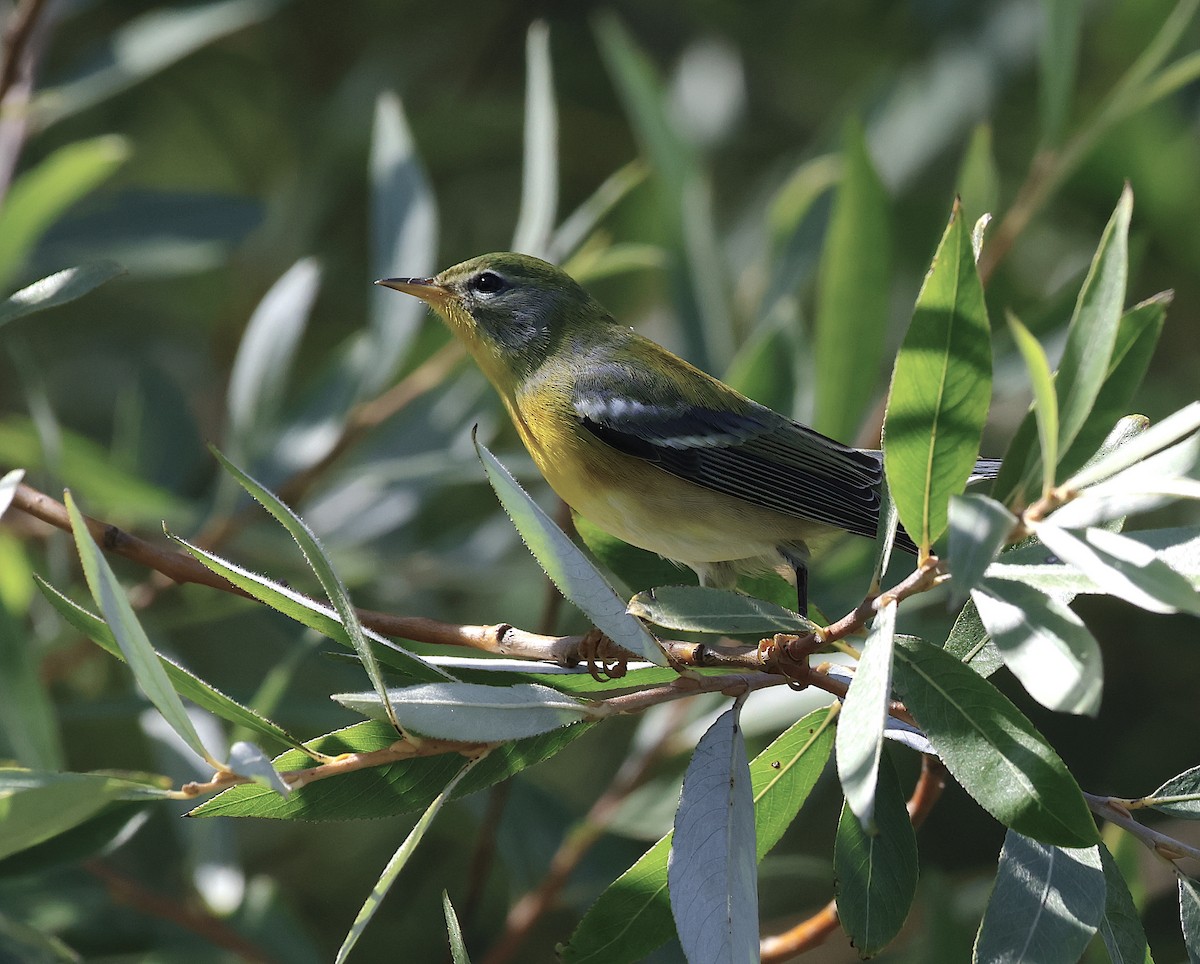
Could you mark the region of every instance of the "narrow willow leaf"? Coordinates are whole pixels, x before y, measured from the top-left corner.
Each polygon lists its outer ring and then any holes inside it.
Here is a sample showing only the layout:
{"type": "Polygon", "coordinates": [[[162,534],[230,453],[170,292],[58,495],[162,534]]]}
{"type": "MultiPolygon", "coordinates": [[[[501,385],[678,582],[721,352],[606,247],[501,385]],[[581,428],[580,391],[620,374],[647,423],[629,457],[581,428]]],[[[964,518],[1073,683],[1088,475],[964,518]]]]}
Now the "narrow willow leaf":
{"type": "MultiPolygon", "coordinates": [[[[369,167],[371,190],[371,266],[374,278],[431,275],[437,250],[438,222],[435,198],[404,113],[402,102],[394,92],[385,91],[376,100],[369,167]]],[[[370,292],[370,349],[360,370],[359,397],[370,397],[385,387],[406,355],[425,313],[425,306],[416,299],[398,298],[379,287],[370,292]]]]}
{"type": "MultiPolygon", "coordinates": [[[[1098,450],[1104,448],[1109,427],[1127,416],[1135,390],[1142,382],[1157,343],[1173,293],[1167,290],[1126,311],[1119,326],[1108,375],[1094,403],[1091,417],[1068,448],[1060,452],[1058,478],[1078,471],[1086,463],[1091,463],[1098,450]]],[[[1031,490],[1036,473],[1035,458],[1039,453],[1035,440],[1034,412],[1030,410],[1014,434],[993,489],[993,497],[1008,504],[1018,492],[1031,490]]]]}
{"type": "Polygon", "coordinates": [[[1180,917],[1184,940],[1190,964],[1200,964],[1200,882],[1199,882],[1176,871],[1178,882],[1180,917]]]}
{"type": "Polygon", "coordinates": [[[164,787],[144,784],[101,773],[50,773],[14,768],[0,768],[0,859],[53,838],[90,819],[115,800],[136,800],[160,798],[167,792],[164,787]]]}
{"type": "Polygon", "coordinates": [[[1059,421],[1058,404],[1053,378],[1046,355],[1038,341],[1011,312],[1008,316],[1008,323],[1015,342],[1023,358],[1033,391],[1035,416],[1040,444],[1043,474],[1042,494],[1046,495],[1054,488],[1058,454],[1059,421]]]}
{"type": "Polygon", "coordinates": [[[950,601],[952,609],[961,606],[980,582],[988,566],[995,560],[1019,519],[1003,505],[983,495],[969,494],[951,497],[948,516],[949,526],[948,556],[946,561],[952,575],[950,601]]]}
{"type": "Polygon", "coordinates": [[[961,661],[984,678],[988,677],[1003,665],[1003,661],[980,618],[974,603],[969,598],[959,613],[943,647],[945,651],[961,661]]]}
{"type": "MultiPolygon", "coordinates": [[[[450,754],[406,760],[339,774],[336,779],[319,780],[294,790],[287,799],[256,785],[236,785],[190,811],[191,816],[228,816],[317,821],[386,818],[428,806],[457,770],[462,759],[450,754]]],[[[480,791],[554,755],[588,731],[591,724],[584,723],[506,744],[494,750],[455,791],[455,798],[480,791]]],[[[385,750],[396,743],[396,731],[390,724],[367,721],[321,736],[308,744],[312,751],[329,756],[385,750]]],[[[312,766],[307,754],[290,750],[271,761],[280,773],[312,766]]]]}
{"type": "Polygon", "coordinates": [[[977,962],[1036,961],[1046,964],[1076,964],[1103,919],[1105,904],[1105,878],[1098,846],[1070,849],[1040,843],[1009,829],[999,860],[997,876],[976,940],[974,958],[977,962]]]}
{"type": "Polygon", "coordinates": [[[1133,203],[1132,191],[1126,184],[1113,215],[1105,229],[1080,294],[1068,328],[1067,340],[1055,382],[1060,417],[1058,452],[1067,451],[1091,415],[1093,406],[1109,371],[1123,310],[1126,284],[1128,252],[1127,238],[1133,203]]]}
{"type": "Polygon", "coordinates": [[[617,645],[641,654],[657,665],[667,665],[666,657],[660,645],[636,618],[627,613],[624,605],[610,586],[587,558],[524,491],[508,471],[485,446],[475,440],[475,447],[493,489],[527,546],[556,587],[617,645]]]}
{"type": "Polygon", "coordinates": [[[1043,146],[1053,147],[1061,143],[1066,129],[1075,77],[1082,26],[1083,12],[1083,0],[1049,0],[1041,5],[1044,18],[1044,27],[1040,34],[1039,51],[1040,80],[1039,87],[1039,107],[1043,146]]]}
{"type": "MultiPolygon", "coordinates": [[[[245,569],[183,539],[168,532],[168,537],[181,545],[201,563],[253,597],[273,609],[353,650],[353,644],[345,628],[335,612],[288,587],[245,569]]],[[[452,675],[379,634],[364,628],[364,636],[386,650],[386,659],[390,666],[419,681],[453,680],[452,675]]]]}
{"type": "Polygon", "coordinates": [[[320,272],[316,259],[306,258],[297,262],[275,282],[255,308],[243,334],[231,371],[226,396],[230,440],[235,450],[252,455],[254,434],[272,427],[280,409],[294,357],[318,291],[320,272]]]}
{"type": "Polygon", "coordinates": [[[965,217],[968,221],[975,222],[988,212],[997,210],[999,199],[999,176],[993,146],[993,135],[991,125],[984,123],[976,126],[973,130],[958,171],[955,190],[961,199],[965,217]]]}
{"type": "Polygon", "coordinates": [[[34,115],[40,127],[48,126],[86,109],[161,71],[199,49],[267,18],[279,8],[281,0],[219,0],[219,2],[176,7],[155,7],[132,18],[105,37],[107,49],[97,51],[94,60],[99,62],[95,68],[57,87],[47,89],[34,101],[34,115]]]}
{"type": "Polygon", "coordinates": [[[127,139],[112,134],[85,140],[76,140],[58,149],[14,181],[0,210],[0,289],[5,289],[44,233],[68,208],[112,176],[131,154],[127,139]]]}
{"type": "Polygon", "coordinates": [[[99,261],[61,270],[19,290],[0,303],[0,326],[23,316],[42,311],[77,299],[117,276],[125,273],[125,269],[113,261],[99,261]]]}
{"type": "Polygon", "coordinates": [[[1036,700],[1051,709],[1078,714],[1095,715],[1099,708],[1103,682],[1102,656],[1098,644],[1081,620],[1064,604],[1030,586],[1003,579],[989,578],[970,595],[985,627],[1008,667],[1036,700]]]}
{"type": "MultiPolygon", "coordinates": [[[[836,744],[837,767],[847,806],[862,824],[862,829],[868,834],[875,834],[875,794],[883,743],[884,724],[888,716],[897,604],[893,599],[879,610],[864,645],[854,678],[846,696],[837,729],[836,744]]],[[[863,950],[863,945],[856,942],[856,946],[863,950]]]]}
{"type": "Polygon", "coordinates": [[[1110,595],[1149,611],[1163,613],[1186,612],[1200,615],[1200,595],[1184,576],[1175,571],[1159,558],[1151,547],[1123,535],[1096,528],[1087,529],[1081,536],[1049,523],[1040,523],[1034,530],[1041,542],[1062,561],[1076,567],[1110,595]]]}
{"type": "Polygon", "coordinates": [[[218,769],[222,766],[208,753],[169,678],[158,655],[146,635],[118,581],[91,535],[69,491],[64,494],[64,503],[70,517],[72,529],[88,586],[140,688],[179,737],[202,758],[218,769]]]}
{"type": "MultiPolygon", "coordinates": [[[[283,728],[234,700],[166,657],[159,655],[172,686],[178,693],[218,717],[299,750],[303,750],[303,744],[283,728]]],[[[112,655],[124,661],[125,657],[108,625],[99,617],[78,606],[35,574],[35,580],[49,602],[68,623],[112,655]]]]}
{"type": "Polygon", "coordinates": [[[522,194],[511,250],[545,258],[548,253],[558,202],[558,123],[550,52],[549,29],[545,21],[536,21],[530,25],[526,39],[526,82],[522,194]]]}
{"type": "Polygon", "coordinates": [[[814,631],[816,624],[794,612],[769,602],[731,591],[695,586],[664,586],[641,592],[629,601],[628,612],[659,626],[673,630],[735,635],[744,634],[802,633],[814,631]]]}
{"type": "Polygon", "coordinates": [[[1200,765],[1190,769],[1167,781],[1145,799],[1154,809],[1187,819],[1200,819],[1200,765]]]}
{"type": "MultiPolygon", "coordinates": [[[[388,689],[389,704],[402,725],[424,736],[467,742],[499,742],[529,737],[581,721],[591,715],[587,705],[546,686],[518,683],[507,687],[454,682],[388,689]]],[[[374,692],[334,694],[330,697],[348,708],[374,719],[388,720],[387,711],[374,692]]]]}
{"type": "MultiPolygon", "coordinates": [[[[673,834],[669,833],[652,846],[637,862],[611,884],[584,916],[561,953],[565,964],[623,964],[640,961],[672,936],[674,929],[667,888],[667,863],[673,834]]],[[[802,807],[823,771],[833,746],[835,709],[822,706],[793,724],[750,763],[754,807],[758,861],[776,844],[802,807]]]]}
{"type": "Polygon", "coordinates": [[[1025,835],[1060,846],[1090,846],[1098,840],[1095,825],[1074,777],[1032,724],[1001,692],[950,654],[916,638],[898,636],[893,680],[899,693],[958,783],[1000,822],[1025,835]]]}
{"type": "Polygon", "coordinates": [[[1099,848],[1106,891],[1104,913],[1099,926],[1099,932],[1113,964],[1154,964],[1142,922],[1128,885],[1117,861],[1102,842],[1099,848]]]}
{"type": "Polygon", "coordinates": [[[442,903],[444,916],[446,921],[452,964],[471,964],[457,915],[447,893],[444,889],[442,895],[442,903]]]}
{"type": "MultiPolygon", "coordinates": [[[[861,957],[870,957],[887,945],[903,926],[915,895],[918,876],[918,858],[915,834],[906,809],[904,796],[894,769],[885,759],[880,770],[875,811],[877,815],[877,833],[868,834],[847,803],[843,808],[837,829],[834,854],[835,889],[839,921],[861,957]]],[[[839,721],[839,733],[847,721],[839,721]]]]}
{"type": "Polygon", "coordinates": [[[860,381],[875,385],[885,350],[889,302],[889,257],[891,248],[888,196],[871,162],[862,125],[856,120],[846,126],[842,180],[834,200],[830,222],[822,248],[817,281],[817,308],[813,345],[816,382],[813,428],[839,440],[853,438],[872,399],[869,392],[844,392],[843,387],[860,381]]]}
{"type": "Polygon", "coordinates": [[[1166,312],[1173,299],[1173,291],[1164,291],[1142,302],[1125,312],[1119,325],[1109,372],[1093,404],[1090,418],[1081,428],[1073,443],[1059,453],[1059,476],[1066,476],[1077,471],[1104,446],[1109,426],[1128,416],[1135,392],[1143,382],[1166,319],[1166,312]]]}
{"type": "MultiPolygon", "coordinates": [[[[6,756],[12,761],[41,770],[64,770],[67,766],[57,706],[43,675],[42,653],[22,616],[31,611],[27,603],[8,590],[8,586],[0,585],[0,732],[4,741],[6,756]]],[[[32,575],[0,557],[0,584],[8,567],[17,570],[14,575],[24,583],[32,575]]],[[[0,543],[0,549],[10,548],[6,541],[0,543]]]]}
{"type": "Polygon", "coordinates": [[[384,898],[422,840],[436,816],[460,782],[483,757],[478,757],[469,761],[461,768],[429,806],[389,861],[355,919],[335,958],[336,964],[343,964],[382,903],[384,898]]]}
{"type": "Polygon", "coordinates": [[[274,768],[269,759],[258,746],[244,741],[232,744],[229,756],[229,768],[232,772],[244,777],[285,797],[291,793],[291,788],[274,768]]]}
{"type": "MultiPolygon", "coordinates": [[[[315,535],[298,515],[267,489],[228,460],[214,446],[209,448],[223,466],[247,492],[281,523],[295,541],[328,597],[385,708],[389,706],[386,694],[386,688],[377,659],[364,634],[363,628],[344,584],[335,571],[315,535]]],[[[389,710],[389,717],[399,730],[399,724],[389,710]]]]}
{"type": "Polygon", "coordinates": [[[755,828],[753,794],[736,704],[718,718],[699,741],[684,776],[668,864],[668,884],[678,937],[690,963],[735,964],[757,960],[759,939],[755,828]]]}
{"type": "Polygon", "coordinates": [[[946,528],[949,497],[962,491],[976,461],[991,394],[991,347],[986,308],[966,225],[958,202],[919,293],[912,321],[895,364],[884,423],[886,476],[903,525],[925,552],[946,528]]]}
{"type": "Polygon", "coordinates": [[[878,593],[884,573],[887,571],[894,548],[899,524],[899,517],[885,478],[880,485],[880,507],[876,538],[877,550],[871,578],[871,592],[878,593]]]}
{"type": "MultiPolygon", "coordinates": [[[[645,180],[647,173],[646,165],[639,159],[627,163],[612,174],[574,211],[566,218],[552,236],[546,259],[556,264],[562,264],[580,247],[606,215],[636,187],[645,180]]],[[[573,277],[578,277],[574,271],[568,271],[573,277]]]]}

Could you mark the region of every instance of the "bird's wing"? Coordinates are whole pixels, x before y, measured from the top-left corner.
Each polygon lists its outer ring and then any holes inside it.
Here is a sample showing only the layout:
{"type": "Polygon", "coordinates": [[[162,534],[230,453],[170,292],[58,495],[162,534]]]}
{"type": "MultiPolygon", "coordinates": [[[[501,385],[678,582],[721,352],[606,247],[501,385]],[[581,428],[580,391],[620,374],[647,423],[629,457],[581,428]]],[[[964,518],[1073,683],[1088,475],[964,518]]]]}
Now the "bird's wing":
{"type": "Polygon", "coordinates": [[[878,453],[852,449],[746,399],[707,376],[700,400],[682,400],[654,370],[607,361],[575,381],[573,407],[583,427],[601,441],[628,455],[640,458],[683,480],[793,517],[820,522],[870,537],[875,537],[880,503],[881,460],[878,453]]]}

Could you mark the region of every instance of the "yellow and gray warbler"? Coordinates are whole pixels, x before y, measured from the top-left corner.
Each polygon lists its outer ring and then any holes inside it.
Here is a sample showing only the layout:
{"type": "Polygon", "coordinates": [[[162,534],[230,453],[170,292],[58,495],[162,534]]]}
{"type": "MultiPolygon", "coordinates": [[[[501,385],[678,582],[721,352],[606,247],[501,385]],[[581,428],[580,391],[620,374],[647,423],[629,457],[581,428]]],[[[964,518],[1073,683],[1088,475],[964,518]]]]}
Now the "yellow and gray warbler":
{"type": "MultiPolygon", "coordinates": [[[[882,456],[879,451],[850,448],[751,400],[616,320],[564,271],[535,257],[495,252],[458,264],[431,278],[391,278],[375,282],[427,301],[463,342],[499,394],[535,464],[558,495],[578,513],[617,538],[693,568],[705,586],[732,587],[739,572],[785,567],[795,574],[802,613],[806,607],[807,560],[842,531],[875,538],[881,501],[882,456]]],[[[975,471],[994,476],[995,462],[981,459],[975,471]]],[[[902,531],[897,544],[916,550],[902,531]]]]}

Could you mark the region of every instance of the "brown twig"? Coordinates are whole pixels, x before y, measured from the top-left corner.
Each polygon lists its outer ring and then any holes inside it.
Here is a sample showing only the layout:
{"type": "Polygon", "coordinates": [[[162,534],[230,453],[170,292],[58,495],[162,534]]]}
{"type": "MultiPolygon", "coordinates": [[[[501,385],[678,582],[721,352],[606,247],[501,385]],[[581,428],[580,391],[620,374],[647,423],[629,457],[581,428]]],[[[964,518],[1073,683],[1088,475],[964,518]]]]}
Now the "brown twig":
{"type": "MultiPolygon", "coordinates": [[[[763,964],[778,964],[813,949],[826,941],[838,930],[839,922],[836,900],[832,900],[817,912],[784,933],[763,938],[760,942],[760,956],[763,964]]],[[[944,764],[936,756],[924,755],[921,773],[907,804],[907,808],[913,828],[919,828],[940,797],[945,786],[946,772],[944,764]]]]}
{"type": "Polygon", "coordinates": [[[682,704],[675,704],[674,718],[665,724],[655,742],[639,753],[627,759],[608,788],[594,803],[585,817],[567,833],[551,861],[546,874],[536,889],[525,894],[512,907],[507,916],[504,930],[483,960],[483,964],[504,964],[516,955],[536,923],[553,905],[575,869],[586,854],[606,831],[629,794],[642,785],[676,736],[683,711],[682,704]]]}
{"type": "Polygon", "coordinates": [[[0,105],[2,105],[17,79],[22,61],[26,54],[28,45],[46,0],[22,0],[15,9],[0,39],[0,105]]]}
{"type": "Polygon", "coordinates": [[[84,863],[85,869],[102,883],[114,904],[123,904],[142,914],[171,923],[201,938],[213,946],[223,948],[244,960],[261,964],[274,964],[278,961],[217,917],[185,905],[115,870],[103,861],[94,859],[84,863]]]}

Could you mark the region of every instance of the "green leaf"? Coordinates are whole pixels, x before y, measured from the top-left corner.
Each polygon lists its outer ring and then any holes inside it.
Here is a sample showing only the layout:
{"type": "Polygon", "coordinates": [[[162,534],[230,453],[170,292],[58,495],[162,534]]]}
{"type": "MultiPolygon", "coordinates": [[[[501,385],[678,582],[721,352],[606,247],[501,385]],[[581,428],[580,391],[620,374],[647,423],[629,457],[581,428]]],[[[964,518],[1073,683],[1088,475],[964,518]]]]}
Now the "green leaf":
{"type": "Polygon", "coordinates": [[[343,964],[380,906],[384,898],[427,832],[433,821],[460,782],[479,762],[482,757],[477,757],[464,764],[428,807],[387,864],[356,917],[335,958],[335,964],[343,964]]]}
{"type": "MultiPolygon", "coordinates": [[[[404,727],[425,736],[467,742],[499,742],[529,737],[578,722],[591,715],[587,705],[546,686],[518,683],[508,686],[498,686],[453,682],[388,689],[390,704],[404,727]]],[[[377,720],[387,720],[387,713],[374,692],[334,694],[330,697],[350,709],[377,720]]]]}
{"type": "Polygon", "coordinates": [[[1190,964],[1200,964],[1200,883],[1176,870],[1178,886],[1181,926],[1190,964]]]}
{"type": "MultiPolygon", "coordinates": [[[[302,749],[303,745],[298,739],[276,724],[237,702],[166,657],[160,655],[166,674],[177,692],[220,718],[297,749],[302,749]]],[[[35,579],[44,596],[68,623],[113,656],[125,661],[124,654],[108,626],[103,620],[74,603],[48,583],[35,575],[35,579]]]]}
{"type": "Polygon", "coordinates": [[[1036,700],[1051,709],[1078,714],[1094,715],[1098,712],[1103,684],[1102,656],[1099,646],[1079,617],[1063,603],[1027,585],[1005,579],[989,578],[970,595],[984,625],[1007,666],[1036,700]]]}
{"type": "Polygon", "coordinates": [[[549,29],[545,21],[535,21],[530,25],[526,39],[526,83],[523,168],[521,200],[511,250],[543,258],[547,256],[555,220],[558,200],[558,125],[550,51],[549,29]]]}
{"type": "Polygon", "coordinates": [[[129,143],[122,137],[106,135],[97,138],[69,143],[55,151],[13,183],[0,209],[0,290],[7,287],[44,233],[75,203],[113,175],[130,155],[129,143]]]}
{"type": "Polygon", "coordinates": [[[1080,535],[1044,521],[1035,527],[1035,533],[1041,542],[1062,561],[1077,568],[1110,595],[1152,612],[1167,613],[1184,612],[1200,615],[1200,595],[1184,576],[1178,573],[1160,559],[1151,547],[1132,538],[1103,529],[1089,528],[1080,535]]]}
{"type": "Polygon", "coordinates": [[[1128,885],[1117,861],[1102,842],[1099,849],[1106,890],[1104,913],[1098,930],[1107,949],[1111,961],[1121,964],[1153,964],[1153,960],[1142,923],[1128,885]]]}
{"type": "Polygon", "coordinates": [[[135,17],[106,37],[108,49],[100,60],[101,66],[61,86],[43,91],[34,103],[34,116],[40,126],[47,126],[95,105],[166,68],[209,44],[267,18],[281,5],[279,0],[217,0],[180,8],[157,8],[135,17]]]}
{"type": "MultiPolygon", "coordinates": [[[[667,892],[667,863],[673,834],[666,834],[606,889],[584,916],[561,953],[565,964],[618,964],[642,960],[676,932],[667,892]]],[[[751,762],[750,771],[755,807],[757,854],[759,861],[778,841],[801,808],[822,773],[833,746],[835,710],[824,706],[796,722],[751,762]]]]}
{"type": "Polygon", "coordinates": [[[668,264],[671,292],[689,359],[707,370],[716,370],[732,356],[734,344],[726,265],[715,232],[711,189],[696,148],[681,135],[675,124],[662,83],[653,65],[614,13],[605,11],[595,18],[595,28],[600,52],[641,147],[650,164],[658,189],[658,209],[662,229],[674,254],[668,264]]]}
{"type": "Polygon", "coordinates": [[[163,797],[167,792],[163,786],[146,784],[103,773],[50,773],[14,768],[0,768],[0,859],[53,838],[85,822],[116,800],[139,800],[163,797]]]}
{"type": "MultiPolygon", "coordinates": [[[[1101,458],[1087,465],[1063,484],[1069,490],[1078,491],[1103,482],[1116,482],[1119,474],[1129,473],[1135,478],[1144,473],[1144,463],[1152,456],[1165,453],[1178,446],[1182,461],[1176,468],[1177,472],[1185,471],[1191,464],[1194,448],[1184,448],[1184,444],[1192,446],[1196,444],[1193,437],[1200,429],[1200,401],[1196,401],[1175,412],[1101,458]]],[[[1161,470],[1156,466],[1155,474],[1161,470]]]]}
{"type": "Polygon", "coordinates": [[[1145,801],[1154,809],[1187,819],[1200,819],[1200,766],[1196,766],[1172,778],[1146,797],[1145,801]]]}
{"type": "Polygon", "coordinates": [[[242,336],[232,367],[226,392],[226,408],[229,420],[228,439],[233,448],[245,456],[257,455],[255,442],[274,427],[281,408],[294,357],[317,295],[320,279],[320,270],[315,258],[305,258],[295,263],[271,287],[256,306],[242,336]]]}
{"type": "Polygon", "coordinates": [[[1039,102],[1043,146],[1054,147],[1062,142],[1069,114],[1072,90],[1074,86],[1083,15],[1083,0],[1046,0],[1041,5],[1044,15],[1044,26],[1039,39],[1039,63],[1040,69],[1039,102]]]}
{"type": "Polygon", "coordinates": [[[689,961],[729,964],[757,960],[759,944],[758,902],[754,805],[748,763],[738,717],[740,703],[736,703],[710,726],[698,743],[684,775],[668,864],[668,888],[679,940],[689,961]]]}
{"type": "Polygon", "coordinates": [[[889,198],[870,160],[862,124],[855,120],[846,127],[843,171],[822,250],[818,274],[814,350],[816,384],[813,428],[836,439],[853,439],[872,400],[870,391],[844,392],[844,386],[860,383],[873,387],[877,380],[885,349],[889,302],[890,249],[889,198]]]}
{"type": "Polygon", "coordinates": [[[1068,450],[1090,417],[1101,388],[1110,370],[1119,326],[1123,313],[1127,273],[1128,249],[1127,238],[1133,203],[1132,190],[1126,185],[1112,217],[1106,226],[1077,301],[1068,329],[1066,343],[1055,382],[1060,414],[1058,449],[1060,453],[1068,450]]]}
{"type": "Polygon", "coordinates": [[[586,557],[527,494],[491,452],[476,439],[475,446],[488,478],[500,501],[525,543],[559,591],[590,618],[596,627],[618,645],[642,655],[657,665],[667,665],[666,657],[660,645],[636,618],[628,614],[614,591],[586,557]]]}
{"type": "MultiPolygon", "coordinates": [[[[546,259],[556,264],[562,264],[576,251],[595,230],[598,224],[636,187],[644,181],[648,172],[644,163],[638,158],[620,167],[611,175],[563,221],[552,237],[546,259]]],[[[572,276],[578,278],[574,271],[568,271],[572,276]]]]}
{"type": "MultiPolygon", "coordinates": [[[[862,650],[862,654],[844,702],[837,729],[836,758],[838,772],[848,808],[861,822],[863,831],[869,834],[875,833],[876,787],[882,753],[884,726],[888,716],[897,606],[893,601],[879,609],[862,650]]],[[[864,949],[856,940],[856,947],[864,949]]]]}
{"type": "MultiPolygon", "coordinates": [[[[918,876],[918,858],[915,834],[906,809],[904,796],[894,769],[885,759],[880,769],[875,804],[877,833],[867,833],[847,802],[842,810],[836,833],[834,855],[835,889],[839,921],[861,957],[870,957],[886,946],[903,926],[915,895],[918,876]]],[[[839,733],[845,722],[839,722],[839,733]]]]}
{"type": "Polygon", "coordinates": [[[1142,383],[1159,339],[1174,292],[1167,291],[1154,296],[1126,311],[1119,325],[1109,372],[1093,404],[1091,417],[1081,428],[1073,443],[1059,453],[1060,472],[1065,475],[1072,473],[1089,461],[1106,440],[1110,427],[1128,413],[1136,391],[1142,383]]]}
{"type": "Polygon", "coordinates": [[[895,364],[884,423],[885,473],[902,523],[925,553],[946,528],[949,497],[962,491],[975,463],[991,394],[991,351],[987,314],[966,225],[958,202],[919,294],[914,315],[895,364]]]}
{"type": "Polygon", "coordinates": [[[695,586],[662,586],[635,595],[628,604],[628,612],[659,626],[673,630],[733,635],[787,633],[804,633],[813,631],[817,626],[801,615],[772,603],[731,591],[695,586]]]}
{"type": "MultiPolygon", "coordinates": [[[[87,492],[90,506],[121,524],[143,521],[156,523],[164,517],[185,520],[194,513],[185,502],[172,493],[116,465],[112,453],[89,439],[60,427],[62,444],[61,463],[50,467],[70,486],[77,486],[87,492]]],[[[31,420],[23,416],[11,416],[0,420],[0,463],[21,465],[28,471],[47,468],[47,460],[37,429],[31,420]]]]}
{"type": "Polygon", "coordinates": [[[223,466],[247,492],[275,517],[294,539],[332,604],[344,629],[361,661],[393,724],[401,728],[391,712],[381,671],[373,649],[369,646],[357,614],[345,585],[335,571],[315,535],[297,514],[263,486],[228,460],[214,446],[209,448],[223,466]]]}
{"type": "Polygon", "coordinates": [[[69,491],[64,494],[64,502],[69,515],[77,549],[89,588],[139,686],[179,737],[204,760],[220,770],[221,766],[207,751],[170,680],[161,660],[145,633],[119,583],[89,531],[69,491]]]}
{"type": "Polygon", "coordinates": [[[64,269],[46,277],[18,291],[0,303],[0,326],[21,317],[48,309],[77,299],[117,276],[125,273],[125,269],[113,261],[98,261],[79,266],[64,269]]]}
{"type": "Polygon", "coordinates": [[[457,915],[446,891],[443,889],[442,896],[443,911],[446,920],[450,949],[452,957],[452,964],[471,964],[457,915]]]}
{"type": "Polygon", "coordinates": [[[1074,849],[1048,845],[1008,830],[999,861],[997,876],[976,940],[974,960],[981,962],[1006,961],[1037,961],[1046,964],[1077,964],[1103,917],[1105,905],[1105,878],[1098,846],[1074,849]]]}
{"type": "MultiPolygon", "coordinates": [[[[438,219],[435,198],[406,119],[401,100],[394,92],[384,91],[376,98],[370,157],[371,264],[374,277],[423,276],[433,273],[437,249],[438,219]]],[[[338,374],[354,383],[348,387],[360,398],[369,398],[386,388],[407,353],[426,314],[426,307],[417,299],[395,297],[393,293],[377,287],[370,292],[370,326],[364,342],[338,374]]]]}
{"type": "MultiPolygon", "coordinates": [[[[286,800],[261,787],[246,785],[234,786],[190,811],[191,816],[229,816],[318,821],[383,818],[427,807],[461,766],[461,757],[452,754],[416,758],[346,773],[295,789],[286,800]]],[[[509,743],[492,751],[459,786],[453,796],[457,798],[482,790],[556,754],[588,730],[591,724],[583,723],[509,743]]],[[[397,742],[396,730],[389,724],[367,721],[321,736],[307,745],[312,749],[329,756],[383,750],[397,742]]],[[[291,749],[273,760],[274,769],[284,772],[311,766],[310,756],[291,749]]]]}
{"type": "MultiPolygon", "coordinates": [[[[1158,340],[1173,293],[1163,292],[1125,312],[1122,317],[1114,346],[1110,370],[1093,406],[1093,414],[1068,448],[1059,454],[1059,470],[1064,476],[1077,471],[1083,464],[1090,461],[1105,442],[1112,426],[1125,417],[1136,389],[1141,384],[1158,340]]],[[[1014,435],[993,488],[993,498],[1008,503],[1024,487],[1031,485],[1038,450],[1035,444],[1035,417],[1032,409],[1026,415],[1014,435]]]]}
{"type": "Polygon", "coordinates": [[[1097,842],[1096,828],[1078,785],[1059,757],[1025,716],[987,681],[945,651],[914,638],[898,636],[893,677],[897,690],[957,782],[998,821],[1025,835],[1061,846],[1089,846],[1097,842]]]}
{"type": "Polygon", "coordinates": [[[0,730],[7,752],[19,763],[42,770],[56,770],[65,768],[65,756],[56,709],[50,689],[42,677],[42,652],[34,635],[0,591],[0,730]]]}
{"type": "Polygon", "coordinates": [[[988,677],[1003,665],[1003,661],[981,620],[974,604],[969,598],[958,615],[943,647],[945,651],[961,661],[984,678],[988,677]]]}
{"type": "Polygon", "coordinates": [[[8,471],[0,480],[0,519],[10,506],[17,490],[24,478],[25,470],[19,468],[8,471]]]}
{"type": "Polygon", "coordinates": [[[961,199],[965,222],[974,224],[983,215],[996,211],[999,200],[999,175],[993,148],[993,136],[990,124],[979,124],[973,130],[958,171],[955,190],[961,199]]]}
{"type": "Polygon", "coordinates": [[[1057,398],[1048,360],[1039,342],[1011,312],[1008,316],[1008,323],[1015,342],[1023,358],[1033,391],[1034,403],[1033,409],[1039,436],[1043,473],[1042,494],[1046,495],[1054,488],[1058,454],[1059,419],[1057,398]]]}
{"type": "MultiPolygon", "coordinates": [[[[335,612],[288,587],[245,569],[168,532],[168,537],[181,545],[194,557],[208,568],[269,607],[351,649],[353,644],[345,628],[335,612]]],[[[380,648],[378,656],[393,668],[418,681],[448,680],[454,677],[401,646],[375,632],[364,628],[364,635],[380,648]]]]}
{"type": "Polygon", "coordinates": [[[1018,521],[1017,517],[1001,504],[983,495],[969,494],[951,497],[948,516],[949,524],[948,554],[946,561],[952,575],[950,602],[951,609],[961,606],[980,582],[988,566],[994,561],[1018,521]]]}

